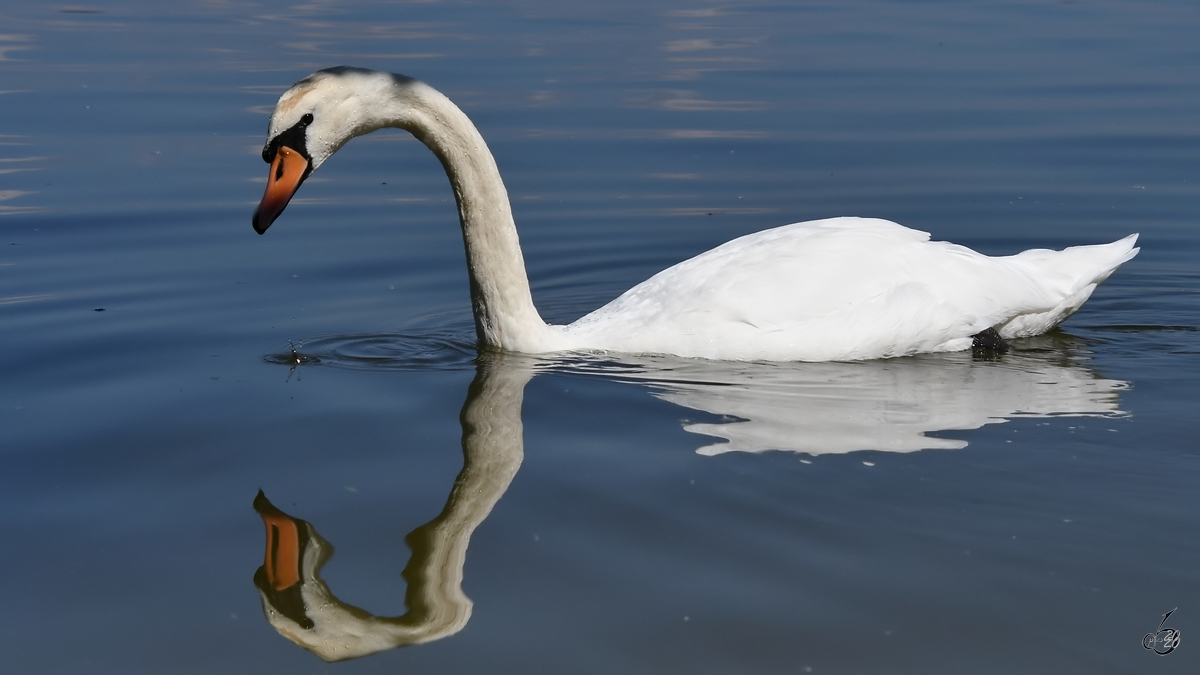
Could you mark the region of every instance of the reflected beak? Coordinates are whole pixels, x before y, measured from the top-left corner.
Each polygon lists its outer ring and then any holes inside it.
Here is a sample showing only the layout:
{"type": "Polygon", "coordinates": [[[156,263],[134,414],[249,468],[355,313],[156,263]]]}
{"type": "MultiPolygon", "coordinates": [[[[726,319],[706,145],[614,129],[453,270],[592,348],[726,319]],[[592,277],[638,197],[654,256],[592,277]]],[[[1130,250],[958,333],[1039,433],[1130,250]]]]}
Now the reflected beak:
{"type": "Polygon", "coordinates": [[[304,546],[297,520],[280,511],[270,503],[260,489],[254,503],[254,507],[262,519],[266,529],[266,549],[263,566],[260,571],[264,571],[270,587],[276,591],[282,591],[301,582],[300,564],[304,546]]]}
{"type": "Polygon", "coordinates": [[[300,153],[285,146],[281,146],[272,162],[264,195],[254,214],[252,223],[256,232],[263,234],[273,222],[283,211],[307,174],[309,161],[300,153]]]}

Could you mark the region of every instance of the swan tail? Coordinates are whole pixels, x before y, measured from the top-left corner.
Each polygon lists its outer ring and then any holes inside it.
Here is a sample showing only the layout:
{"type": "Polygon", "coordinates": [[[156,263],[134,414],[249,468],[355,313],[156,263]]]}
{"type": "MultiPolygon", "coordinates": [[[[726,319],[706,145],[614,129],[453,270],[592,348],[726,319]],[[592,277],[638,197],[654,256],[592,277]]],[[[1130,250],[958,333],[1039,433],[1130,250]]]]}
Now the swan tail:
{"type": "Polygon", "coordinates": [[[1021,314],[996,327],[1003,338],[1027,337],[1043,333],[1058,325],[1077,311],[1090,297],[1096,286],[1103,282],[1121,265],[1136,256],[1140,249],[1135,246],[1139,234],[1132,234],[1122,239],[1106,244],[1069,247],[1061,251],[1034,249],[1012,256],[1012,260],[1023,265],[1050,287],[1063,299],[1051,310],[1021,314]]]}

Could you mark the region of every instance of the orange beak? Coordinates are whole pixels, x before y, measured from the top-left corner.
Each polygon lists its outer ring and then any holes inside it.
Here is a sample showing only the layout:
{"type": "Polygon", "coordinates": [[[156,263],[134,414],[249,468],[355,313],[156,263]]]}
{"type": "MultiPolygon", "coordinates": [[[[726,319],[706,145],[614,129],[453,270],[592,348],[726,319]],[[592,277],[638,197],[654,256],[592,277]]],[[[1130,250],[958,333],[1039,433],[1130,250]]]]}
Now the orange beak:
{"type": "Polygon", "coordinates": [[[256,232],[263,234],[285,208],[305,177],[309,166],[309,161],[300,153],[285,146],[280,146],[274,159],[271,163],[270,171],[264,196],[254,214],[252,222],[256,232]]]}

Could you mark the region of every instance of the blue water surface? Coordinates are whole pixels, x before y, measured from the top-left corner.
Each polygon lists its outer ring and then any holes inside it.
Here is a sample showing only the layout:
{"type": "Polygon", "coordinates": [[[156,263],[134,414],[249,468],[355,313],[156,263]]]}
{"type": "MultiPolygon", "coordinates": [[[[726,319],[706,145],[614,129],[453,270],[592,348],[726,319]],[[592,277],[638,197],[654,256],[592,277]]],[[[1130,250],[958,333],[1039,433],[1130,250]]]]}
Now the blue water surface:
{"type": "Polygon", "coordinates": [[[1200,456],[1197,452],[1200,344],[1200,8],[1189,2],[554,2],[109,2],[62,6],[15,0],[0,8],[0,560],[6,611],[0,622],[2,670],[15,673],[485,672],[496,673],[1191,673],[1200,668],[1200,456]],[[659,270],[744,233],[796,221],[843,215],[884,217],[991,254],[1110,241],[1139,231],[1141,248],[1059,332],[1022,342],[996,361],[949,353],[858,364],[726,364],[623,355],[532,358],[476,351],[454,196],[434,156],[396,129],[353,140],[313,176],[265,237],[249,227],[267,175],[260,155],[270,109],[292,81],[341,63],[419,76],[458,102],[489,141],[511,194],[536,302],[547,321],[569,323],[659,270]],[[266,522],[308,538],[300,613],[263,587],[264,524],[252,506],[260,488],[282,515],[266,522]],[[296,641],[333,629],[413,633],[364,657],[328,663],[287,640],[287,618],[307,611],[326,623],[294,631],[296,641]],[[1159,657],[1141,643],[1171,609],[1179,648],[1159,657]]]}

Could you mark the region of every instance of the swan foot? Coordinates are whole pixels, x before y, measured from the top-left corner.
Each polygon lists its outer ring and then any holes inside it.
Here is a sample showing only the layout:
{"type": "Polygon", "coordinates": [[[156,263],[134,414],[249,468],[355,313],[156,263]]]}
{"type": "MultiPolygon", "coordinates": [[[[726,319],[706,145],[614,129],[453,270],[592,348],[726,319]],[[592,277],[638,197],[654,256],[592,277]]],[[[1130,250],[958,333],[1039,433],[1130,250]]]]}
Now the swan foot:
{"type": "Polygon", "coordinates": [[[1010,348],[1008,344],[995,329],[990,327],[985,330],[978,333],[972,336],[972,351],[975,353],[981,353],[985,355],[1000,354],[1008,352],[1010,348]]]}

